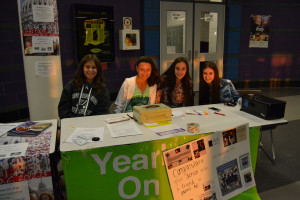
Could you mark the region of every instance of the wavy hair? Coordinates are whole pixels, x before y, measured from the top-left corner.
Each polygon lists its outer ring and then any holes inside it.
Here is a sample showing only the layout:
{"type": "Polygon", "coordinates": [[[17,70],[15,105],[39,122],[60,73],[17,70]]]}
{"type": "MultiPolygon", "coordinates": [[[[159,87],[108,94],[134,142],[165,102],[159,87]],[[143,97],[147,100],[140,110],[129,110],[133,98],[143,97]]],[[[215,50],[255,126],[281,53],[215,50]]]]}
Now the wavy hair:
{"type": "Polygon", "coordinates": [[[149,86],[150,87],[156,84],[158,85],[160,82],[160,77],[157,66],[156,65],[151,57],[145,56],[143,56],[139,58],[136,64],[136,68],[137,68],[139,64],[143,62],[148,63],[151,65],[151,74],[149,78],[148,77],[147,82],[149,86]]]}
{"type": "Polygon", "coordinates": [[[209,61],[204,63],[200,70],[200,79],[199,98],[199,105],[203,105],[211,103],[213,104],[216,103],[220,103],[220,81],[219,72],[216,63],[211,61],[209,61]],[[211,68],[214,72],[214,79],[210,85],[206,83],[203,77],[203,70],[207,68],[211,68]],[[210,103],[210,97],[212,98],[210,103]]]}
{"type": "Polygon", "coordinates": [[[187,70],[185,75],[182,79],[181,81],[183,90],[184,98],[184,104],[189,107],[191,100],[190,98],[193,98],[193,94],[191,94],[192,92],[193,84],[190,76],[189,69],[189,65],[185,57],[179,57],[177,58],[176,58],[168,69],[162,75],[164,78],[164,80],[159,89],[162,89],[166,87],[168,88],[167,94],[168,102],[171,103],[172,101],[172,93],[176,85],[176,81],[175,68],[176,64],[180,63],[181,62],[185,63],[187,67],[187,70]]]}
{"type": "Polygon", "coordinates": [[[80,91],[82,87],[86,82],[86,78],[83,70],[84,66],[87,62],[94,61],[95,64],[97,69],[97,74],[93,81],[93,86],[99,94],[101,93],[102,89],[104,86],[104,84],[103,84],[105,80],[104,79],[103,72],[101,66],[101,62],[99,58],[95,55],[91,54],[87,54],[89,55],[85,55],[79,63],[78,66],[77,70],[75,73],[74,78],[74,82],[76,86],[78,91],[80,91]]]}

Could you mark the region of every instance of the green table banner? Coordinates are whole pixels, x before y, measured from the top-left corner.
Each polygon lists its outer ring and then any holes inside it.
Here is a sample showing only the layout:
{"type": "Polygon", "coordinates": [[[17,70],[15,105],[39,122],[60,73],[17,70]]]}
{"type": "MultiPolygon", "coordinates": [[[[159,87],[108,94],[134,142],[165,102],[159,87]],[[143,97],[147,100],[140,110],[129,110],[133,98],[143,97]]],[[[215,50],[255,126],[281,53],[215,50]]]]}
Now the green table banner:
{"type": "MultiPolygon", "coordinates": [[[[162,150],[173,148],[208,135],[213,133],[203,134],[180,136],[160,140],[124,145],[107,147],[68,152],[62,152],[62,162],[66,185],[67,194],[68,200],[77,199],[98,199],[105,200],[130,199],[169,200],[173,198],[162,156],[162,150]]],[[[260,127],[254,127],[249,129],[250,138],[250,146],[252,166],[254,173],[255,171],[256,162],[260,131],[260,127]]],[[[257,193],[256,186],[234,197],[233,199],[260,199],[257,193]]]]}

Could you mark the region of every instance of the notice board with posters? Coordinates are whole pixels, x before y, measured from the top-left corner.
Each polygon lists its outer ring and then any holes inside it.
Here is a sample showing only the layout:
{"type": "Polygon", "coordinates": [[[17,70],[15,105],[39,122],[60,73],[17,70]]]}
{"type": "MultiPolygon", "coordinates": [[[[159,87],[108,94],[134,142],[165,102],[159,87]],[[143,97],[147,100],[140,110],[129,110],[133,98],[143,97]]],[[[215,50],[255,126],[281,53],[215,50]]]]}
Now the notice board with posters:
{"type": "Polygon", "coordinates": [[[103,62],[110,62],[114,61],[114,20],[113,7],[92,5],[74,4],[74,14],[75,26],[77,57],[79,62],[86,54],[93,54],[97,55],[99,59],[103,62]]]}

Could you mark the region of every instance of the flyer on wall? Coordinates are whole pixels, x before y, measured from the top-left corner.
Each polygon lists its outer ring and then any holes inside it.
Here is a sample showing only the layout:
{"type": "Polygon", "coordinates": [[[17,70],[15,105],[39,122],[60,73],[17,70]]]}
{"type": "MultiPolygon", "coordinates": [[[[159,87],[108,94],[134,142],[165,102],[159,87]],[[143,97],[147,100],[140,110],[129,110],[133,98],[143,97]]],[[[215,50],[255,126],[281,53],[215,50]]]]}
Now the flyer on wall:
{"type": "Polygon", "coordinates": [[[269,15],[252,15],[250,16],[251,20],[251,30],[250,35],[249,48],[268,48],[269,40],[269,32],[270,20],[271,16],[269,15]]]}
{"type": "Polygon", "coordinates": [[[38,1],[20,0],[20,10],[23,42],[24,44],[24,54],[27,56],[37,56],[58,55],[60,54],[59,33],[57,4],[56,0],[52,0],[44,1],[40,0],[38,1]]]}
{"type": "Polygon", "coordinates": [[[187,143],[178,147],[164,151],[163,154],[165,164],[174,200],[195,199],[221,199],[227,200],[255,186],[255,182],[251,162],[249,136],[249,127],[247,123],[242,125],[218,132],[187,143]]]}

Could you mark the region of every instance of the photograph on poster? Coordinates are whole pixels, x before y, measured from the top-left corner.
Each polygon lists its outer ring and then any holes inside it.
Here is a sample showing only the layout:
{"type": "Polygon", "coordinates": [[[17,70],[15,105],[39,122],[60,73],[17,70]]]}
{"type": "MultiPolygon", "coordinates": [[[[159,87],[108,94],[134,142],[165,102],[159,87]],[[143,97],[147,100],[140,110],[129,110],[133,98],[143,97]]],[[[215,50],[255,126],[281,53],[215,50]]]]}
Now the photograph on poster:
{"type": "Polygon", "coordinates": [[[243,174],[243,175],[245,186],[248,186],[252,184],[253,183],[252,172],[250,171],[246,172],[243,174]]]}
{"type": "Polygon", "coordinates": [[[28,181],[28,185],[29,193],[30,197],[38,197],[38,199],[41,199],[54,200],[53,185],[52,181],[52,177],[45,177],[41,178],[38,178],[32,179],[28,181]]]}
{"type": "Polygon", "coordinates": [[[250,166],[250,157],[249,153],[242,155],[239,157],[240,169],[242,170],[250,166]]]}
{"type": "Polygon", "coordinates": [[[201,139],[193,143],[192,144],[194,155],[195,158],[199,158],[200,156],[204,156],[206,153],[204,141],[205,140],[201,139]]]}
{"type": "Polygon", "coordinates": [[[237,189],[242,187],[241,179],[238,167],[237,160],[235,159],[222,165],[218,167],[217,168],[217,172],[222,195],[223,196],[237,189]]]}
{"type": "Polygon", "coordinates": [[[204,200],[217,200],[216,193],[214,192],[210,194],[205,196],[203,199],[204,200]]]}
{"type": "Polygon", "coordinates": [[[167,167],[170,169],[177,166],[184,164],[192,160],[192,155],[190,150],[190,146],[189,144],[187,145],[179,147],[181,148],[176,148],[176,149],[167,153],[166,156],[167,167]]]}
{"type": "Polygon", "coordinates": [[[230,146],[231,144],[235,144],[237,141],[236,133],[236,129],[235,128],[233,129],[224,131],[223,134],[223,141],[224,147],[230,146]]]}

